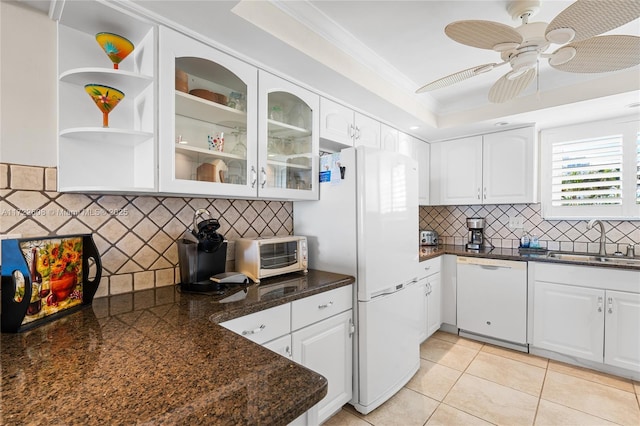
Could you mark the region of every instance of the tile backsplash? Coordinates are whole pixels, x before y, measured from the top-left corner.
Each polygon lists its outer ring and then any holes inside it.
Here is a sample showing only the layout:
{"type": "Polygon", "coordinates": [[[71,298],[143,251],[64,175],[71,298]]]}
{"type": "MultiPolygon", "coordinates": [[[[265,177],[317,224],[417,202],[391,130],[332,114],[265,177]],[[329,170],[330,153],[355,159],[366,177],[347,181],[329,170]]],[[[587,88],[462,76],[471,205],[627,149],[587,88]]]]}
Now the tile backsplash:
{"type": "MultiPolygon", "coordinates": [[[[485,236],[495,247],[515,248],[519,246],[522,229],[513,230],[508,227],[509,217],[518,216],[522,217],[526,231],[539,237],[541,246],[553,250],[560,250],[586,252],[598,252],[600,233],[598,228],[587,230],[588,220],[545,220],[541,217],[540,204],[510,204],[504,205],[440,206],[420,206],[420,229],[432,229],[438,232],[442,244],[465,244],[468,238],[467,217],[485,217],[485,236]]],[[[618,251],[626,253],[627,244],[640,244],[640,220],[636,221],[604,221],[607,239],[607,253],[618,251]]]]}
{"type": "Polygon", "coordinates": [[[82,233],[92,233],[103,263],[103,277],[96,297],[174,284],[179,281],[178,255],[176,242],[187,228],[191,228],[195,211],[201,208],[207,209],[222,224],[219,230],[229,241],[227,255],[227,271],[234,268],[234,240],[241,237],[288,235],[293,234],[293,207],[291,202],[279,201],[260,201],[133,195],[100,195],[56,192],[56,169],[8,164],[0,164],[0,234],[20,234],[24,237],[33,237],[82,233]]]}
{"type": "MultiPolygon", "coordinates": [[[[195,211],[205,207],[221,224],[220,232],[229,240],[227,255],[227,270],[233,270],[235,257],[233,240],[242,237],[293,235],[293,207],[292,202],[215,199],[137,195],[105,195],[56,192],[56,169],[8,164],[0,164],[0,235],[17,234],[27,237],[81,233],[92,233],[102,258],[103,278],[96,297],[170,285],[180,281],[176,241],[192,224],[195,211]]],[[[587,220],[568,220],[550,221],[542,219],[539,204],[509,205],[447,206],[421,206],[419,213],[420,229],[433,229],[438,232],[441,242],[447,244],[464,244],[467,240],[466,217],[484,217],[486,224],[485,237],[496,247],[518,247],[522,230],[511,230],[508,226],[510,216],[522,216],[526,231],[538,235],[542,246],[554,250],[598,252],[599,230],[586,230],[587,220]]],[[[640,221],[605,221],[608,253],[620,251],[624,253],[628,244],[640,244],[640,221]]]]}

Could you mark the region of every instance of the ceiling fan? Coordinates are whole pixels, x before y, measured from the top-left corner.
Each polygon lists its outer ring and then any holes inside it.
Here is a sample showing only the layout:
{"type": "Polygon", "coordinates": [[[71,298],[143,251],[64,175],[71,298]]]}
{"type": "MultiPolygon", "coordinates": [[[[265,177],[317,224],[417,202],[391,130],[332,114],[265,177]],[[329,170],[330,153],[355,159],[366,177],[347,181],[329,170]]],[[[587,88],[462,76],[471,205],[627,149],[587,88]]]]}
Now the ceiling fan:
{"type": "Polygon", "coordinates": [[[516,28],[497,22],[480,20],[464,20],[451,23],[445,27],[445,34],[455,41],[470,46],[499,52],[503,62],[479,65],[433,81],[419,88],[415,93],[421,93],[445,87],[508,64],[512,69],[501,77],[490,89],[488,97],[491,103],[502,103],[514,98],[533,82],[537,74],[538,59],[548,59],[550,66],[558,70],[575,73],[598,73],[615,71],[640,64],[640,37],[629,35],[599,35],[624,25],[640,17],[640,0],[578,0],[565,9],[548,24],[543,22],[529,23],[529,19],[537,13],[540,7],[540,0],[511,0],[506,7],[514,20],[521,19],[522,25],[516,28]],[[551,44],[563,45],[551,53],[545,53],[551,44]]]}

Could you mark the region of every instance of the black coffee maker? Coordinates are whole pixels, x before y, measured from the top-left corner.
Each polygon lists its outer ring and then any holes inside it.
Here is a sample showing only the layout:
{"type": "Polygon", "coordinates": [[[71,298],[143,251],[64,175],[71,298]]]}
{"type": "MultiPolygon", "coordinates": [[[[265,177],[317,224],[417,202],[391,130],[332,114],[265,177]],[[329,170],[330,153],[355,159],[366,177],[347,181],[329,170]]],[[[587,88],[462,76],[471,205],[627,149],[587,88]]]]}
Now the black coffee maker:
{"type": "Polygon", "coordinates": [[[211,277],[225,272],[227,245],[227,241],[223,235],[217,232],[220,227],[219,220],[213,218],[208,210],[200,209],[195,212],[193,222],[193,229],[187,230],[177,242],[181,281],[180,286],[182,291],[191,292],[214,292],[224,290],[225,286],[218,282],[211,281],[211,277]],[[204,214],[209,215],[208,219],[198,221],[204,214]]]}

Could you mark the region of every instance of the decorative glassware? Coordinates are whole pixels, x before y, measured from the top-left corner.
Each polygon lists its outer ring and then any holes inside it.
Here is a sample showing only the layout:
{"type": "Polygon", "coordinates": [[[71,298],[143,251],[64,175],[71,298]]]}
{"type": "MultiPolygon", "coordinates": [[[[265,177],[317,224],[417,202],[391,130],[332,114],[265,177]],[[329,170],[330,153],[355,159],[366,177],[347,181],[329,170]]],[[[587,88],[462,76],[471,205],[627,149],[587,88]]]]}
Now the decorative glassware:
{"type": "Polygon", "coordinates": [[[103,127],[108,127],[108,115],[124,97],[124,93],[117,89],[107,86],[96,84],[88,84],[84,86],[86,91],[89,94],[98,107],[103,113],[103,127]]]}
{"type": "Polygon", "coordinates": [[[96,34],[96,40],[113,63],[114,69],[118,69],[118,64],[130,54],[134,49],[134,44],[127,39],[119,35],[107,32],[101,32],[96,34]]]}

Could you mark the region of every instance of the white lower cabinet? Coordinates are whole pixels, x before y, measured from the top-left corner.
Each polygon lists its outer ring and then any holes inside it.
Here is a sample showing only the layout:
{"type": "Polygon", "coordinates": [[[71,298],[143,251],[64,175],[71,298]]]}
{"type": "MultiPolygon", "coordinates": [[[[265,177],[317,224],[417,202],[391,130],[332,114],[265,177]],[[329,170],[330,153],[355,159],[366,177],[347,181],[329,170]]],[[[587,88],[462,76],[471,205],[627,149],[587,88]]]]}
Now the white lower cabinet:
{"type": "Polygon", "coordinates": [[[420,296],[422,299],[420,317],[420,326],[419,343],[425,340],[438,330],[442,324],[442,311],[441,307],[442,301],[441,276],[440,274],[441,266],[441,257],[435,258],[420,262],[418,268],[418,275],[420,291],[420,296]]]}
{"type": "Polygon", "coordinates": [[[542,282],[536,282],[534,293],[534,331],[533,342],[534,346],[589,360],[602,362],[603,355],[604,315],[603,303],[605,291],[594,289],[542,282]]]}
{"type": "Polygon", "coordinates": [[[636,371],[640,371],[640,294],[614,291],[607,291],[605,295],[606,299],[605,342],[604,363],[606,364],[636,371]]]}
{"type": "Polygon", "coordinates": [[[353,287],[349,285],[311,296],[221,323],[220,325],[304,366],[324,376],[328,382],[328,391],[326,396],[317,404],[290,424],[292,425],[316,425],[324,421],[341,409],[352,397],[353,335],[355,328],[353,321],[353,287]]]}
{"type": "Polygon", "coordinates": [[[532,343],[534,347],[555,352],[564,355],[628,370],[640,375],[640,272],[582,266],[534,263],[533,277],[533,336],[532,343]]]}
{"type": "Polygon", "coordinates": [[[293,360],[322,375],[328,380],[328,393],[317,405],[319,422],[323,422],[336,412],[347,402],[351,400],[352,394],[352,358],[353,354],[352,335],[352,310],[347,311],[301,329],[292,333],[293,360]]]}
{"type": "Polygon", "coordinates": [[[273,340],[289,334],[291,330],[291,325],[290,321],[291,313],[291,307],[289,303],[281,305],[237,318],[219,324],[220,325],[259,344],[264,344],[273,340]]]}
{"type": "Polygon", "coordinates": [[[427,301],[427,338],[436,332],[442,326],[442,315],[441,304],[442,300],[441,281],[440,273],[436,273],[428,277],[426,289],[427,301]]]}
{"type": "Polygon", "coordinates": [[[287,358],[292,359],[292,343],[291,334],[286,335],[275,339],[263,344],[264,347],[283,356],[287,358]]]}

